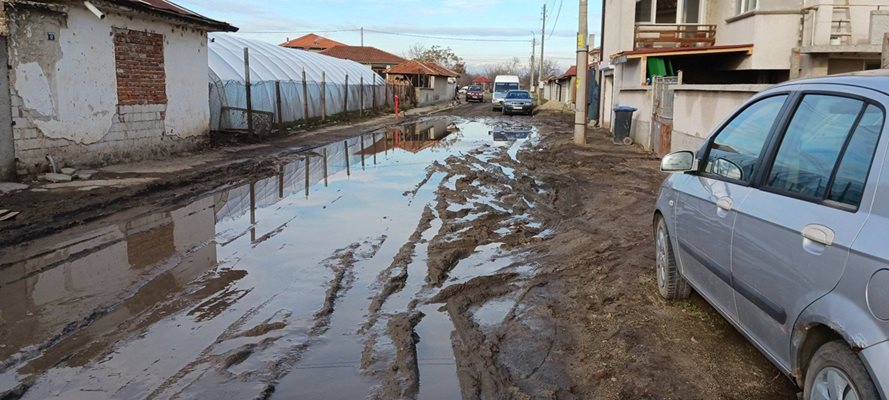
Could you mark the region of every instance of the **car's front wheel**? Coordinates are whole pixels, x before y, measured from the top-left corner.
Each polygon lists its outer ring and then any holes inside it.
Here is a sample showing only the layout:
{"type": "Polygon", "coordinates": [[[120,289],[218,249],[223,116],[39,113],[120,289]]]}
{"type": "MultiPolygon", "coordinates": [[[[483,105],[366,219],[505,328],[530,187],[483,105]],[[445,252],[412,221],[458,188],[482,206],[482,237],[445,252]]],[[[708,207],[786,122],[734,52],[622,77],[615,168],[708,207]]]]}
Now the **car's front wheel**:
{"type": "Polygon", "coordinates": [[[804,399],[809,400],[880,400],[877,390],[865,367],[858,356],[852,352],[848,345],[842,341],[833,341],[822,345],[816,352],[810,361],[806,376],[804,390],[804,399]]]}
{"type": "Polygon", "coordinates": [[[669,300],[680,299],[684,299],[689,297],[691,290],[690,286],[684,277],[681,276],[676,262],[672,245],[665,221],[663,217],[659,215],[657,218],[655,235],[656,253],[657,281],[659,291],[662,297],[669,300]]]}

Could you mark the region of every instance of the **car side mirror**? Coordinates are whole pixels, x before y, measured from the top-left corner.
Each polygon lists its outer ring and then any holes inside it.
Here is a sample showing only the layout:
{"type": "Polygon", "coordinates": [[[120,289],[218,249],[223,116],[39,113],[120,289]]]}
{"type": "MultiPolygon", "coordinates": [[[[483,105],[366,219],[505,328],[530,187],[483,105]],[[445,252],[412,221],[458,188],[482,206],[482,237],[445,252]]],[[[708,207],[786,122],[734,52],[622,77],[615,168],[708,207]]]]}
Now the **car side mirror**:
{"type": "Polygon", "coordinates": [[[695,157],[693,152],[689,151],[680,151],[678,152],[670,153],[662,158],[660,168],[662,172],[684,172],[693,171],[695,164],[695,157]]]}

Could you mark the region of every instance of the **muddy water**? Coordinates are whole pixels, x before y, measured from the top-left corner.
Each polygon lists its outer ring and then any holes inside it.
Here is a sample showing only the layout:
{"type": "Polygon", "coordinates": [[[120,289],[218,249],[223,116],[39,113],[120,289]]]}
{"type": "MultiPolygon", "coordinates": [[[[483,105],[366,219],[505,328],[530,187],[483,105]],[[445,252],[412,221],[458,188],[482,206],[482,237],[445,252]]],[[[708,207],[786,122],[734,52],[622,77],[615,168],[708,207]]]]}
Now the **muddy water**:
{"type": "MultiPolygon", "coordinates": [[[[480,276],[527,271],[516,249],[507,250],[500,242],[528,240],[541,232],[521,209],[534,205],[522,203],[517,211],[499,203],[515,177],[511,167],[518,149],[535,136],[529,127],[506,127],[506,133],[485,122],[435,118],[395,129],[367,134],[281,160],[278,174],[204,196],[189,204],[160,210],[136,210],[0,252],[0,397],[85,399],[108,398],[316,398],[417,397],[423,399],[459,398],[461,389],[453,348],[458,332],[441,304],[430,302],[436,295],[480,276]],[[483,174],[497,177],[487,184],[474,181],[483,174]]],[[[500,298],[476,312],[478,325],[496,324],[511,306],[511,299],[500,298]]]]}

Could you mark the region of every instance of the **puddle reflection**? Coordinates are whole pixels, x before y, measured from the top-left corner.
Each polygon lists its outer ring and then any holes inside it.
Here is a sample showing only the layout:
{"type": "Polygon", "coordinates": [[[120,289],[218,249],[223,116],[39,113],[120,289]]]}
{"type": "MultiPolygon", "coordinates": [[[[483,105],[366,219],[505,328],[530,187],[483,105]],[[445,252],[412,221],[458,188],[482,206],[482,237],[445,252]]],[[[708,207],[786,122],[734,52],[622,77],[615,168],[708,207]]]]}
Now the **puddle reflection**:
{"type": "MultiPolygon", "coordinates": [[[[352,280],[373,279],[415,227],[424,205],[433,198],[434,187],[416,194],[419,200],[403,195],[424,178],[428,164],[496,142],[514,142],[530,138],[531,130],[501,129],[489,133],[489,126],[475,122],[455,124],[452,119],[434,118],[415,124],[370,133],[308,151],[281,164],[276,175],[260,177],[248,183],[204,197],[185,206],[159,210],[130,210],[103,222],[96,222],[0,251],[0,396],[32,375],[38,379],[25,397],[64,396],[94,385],[122,397],[164,396],[185,389],[174,382],[187,381],[181,371],[201,371],[195,365],[238,346],[220,344],[226,336],[253,326],[276,326],[271,334],[289,337],[284,344],[270,344],[284,353],[310,336],[330,278],[329,268],[319,268],[337,249],[364,241],[382,239],[370,259],[356,261],[366,269],[352,280]]],[[[342,330],[350,331],[366,310],[359,306],[369,291],[366,283],[355,288],[355,302],[342,330]]],[[[254,347],[268,336],[264,333],[237,339],[254,347]]],[[[373,383],[357,384],[359,393],[373,383]]]]}

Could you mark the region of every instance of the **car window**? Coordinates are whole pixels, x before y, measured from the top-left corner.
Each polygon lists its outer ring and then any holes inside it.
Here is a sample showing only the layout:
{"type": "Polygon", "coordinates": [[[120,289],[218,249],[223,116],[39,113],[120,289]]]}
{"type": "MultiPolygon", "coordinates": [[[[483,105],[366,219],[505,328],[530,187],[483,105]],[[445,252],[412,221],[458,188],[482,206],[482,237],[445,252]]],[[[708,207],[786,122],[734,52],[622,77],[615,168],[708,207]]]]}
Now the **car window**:
{"type": "Polygon", "coordinates": [[[745,182],[749,182],[753,174],[754,167],[761,153],[773,125],[787,97],[785,94],[766,98],[752,104],[737,115],[718,133],[710,145],[704,169],[705,173],[745,182]]]}
{"type": "Polygon", "coordinates": [[[780,145],[765,186],[791,194],[820,200],[825,198],[833,172],[845,144],[864,106],[863,101],[844,97],[816,94],[811,94],[803,97],[788,126],[780,145]]]}
{"type": "Polygon", "coordinates": [[[502,83],[496,83],[495,86],[495,92],[507,92],[511,90],[515,90],[519,88],[519,87],[518,83],[504,83],[500,82],[502,83]]]}
{"type": "Polygon", "coordinates": [[[510,99],[529,99],[530,95],[526,92],[509,92],[506,97],[510,99]]]}
{"type": "Polygon", "coordinates": [[[882,110],[873,105],[869,105],[862,116],[860,121],[850,139],[835,176],[827,199],[856,207],[860,204],[862,198],[867,177],[869,173],[885,118],[882,110]]]}

